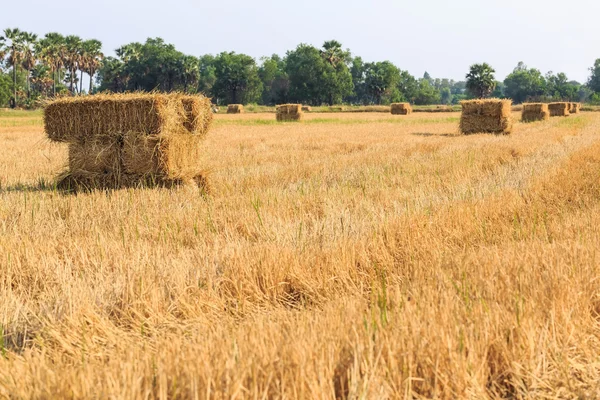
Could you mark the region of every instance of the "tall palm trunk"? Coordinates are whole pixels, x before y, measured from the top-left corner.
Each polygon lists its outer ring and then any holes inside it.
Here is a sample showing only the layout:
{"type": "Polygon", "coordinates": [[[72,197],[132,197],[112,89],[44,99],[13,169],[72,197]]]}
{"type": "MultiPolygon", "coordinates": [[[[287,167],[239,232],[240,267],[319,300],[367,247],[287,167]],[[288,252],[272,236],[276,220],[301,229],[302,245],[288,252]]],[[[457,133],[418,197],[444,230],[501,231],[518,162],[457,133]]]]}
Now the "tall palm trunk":
{"type": "MultiPolygon", "coordinates": [[[[13,71],[14,89],[14,98],[15,106],[16,108],[17,98],[17,70],[16,72],[17,65],[14,60],[14,57],[13,59],[13,71]]],[[[13,53],[14,55],[14,50],[13,53]]]]}
{"type": "Polygon", "coordinates": [[[53,86],[53,97],[57,96],[56,95],[56,73],[56,68],[54,65],[52,68],[53,86]]]}
{"type": "Polygon", "coordinates": [[[83,80],[83,70],[81,70],[80,73],[80,83],[79,94],[83,93],[82,92],[83,80]]]}
{"type": "Polygon", "coordinates": [[[89,93],[87,94],[92,94],[93,88],[93,77],[95,72],[93,68],[89,71],[90,80],[89,85],[89,93]]]}

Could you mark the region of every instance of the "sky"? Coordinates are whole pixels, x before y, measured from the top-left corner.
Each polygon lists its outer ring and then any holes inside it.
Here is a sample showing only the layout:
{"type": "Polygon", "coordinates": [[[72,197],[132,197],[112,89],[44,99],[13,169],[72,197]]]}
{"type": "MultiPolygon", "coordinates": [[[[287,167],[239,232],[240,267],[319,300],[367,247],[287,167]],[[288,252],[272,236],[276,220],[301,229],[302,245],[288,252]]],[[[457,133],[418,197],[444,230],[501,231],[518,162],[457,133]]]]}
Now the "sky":
{"type": "Polygon", "coordinates": [[[26,2],[4,1],[0,8],[0,29],[15,27],[41,35],[52,31],[102,40],[105,55],[114,55],[114,50],[124,44],[152,37],[161,37],[184,53],[196,56],[231,51],[248,54],[258,59],[273,54],[283,55],[302,42],[320,47],[325,40],[336,39],[357,56],[368,62],[388,60],[417,77],[421,77],[426,70],[432,77],[463,80],[471,63],[487,62],[495,68],[497,80],[503,80],[520,61],[545,73],[549,71],[566,73],[569,79],[585,82],[589,76],[589,69],[600,55],[600,25],[597,21],[600,10],[600,0],[563,1],[553,0],[452,0],[407,1],[403,0],[327,0],[281,1],[215,0],[211,1],[173,0],[106,0],[99,2],[64,3],[45,0],[30,0],[26,2]]]}

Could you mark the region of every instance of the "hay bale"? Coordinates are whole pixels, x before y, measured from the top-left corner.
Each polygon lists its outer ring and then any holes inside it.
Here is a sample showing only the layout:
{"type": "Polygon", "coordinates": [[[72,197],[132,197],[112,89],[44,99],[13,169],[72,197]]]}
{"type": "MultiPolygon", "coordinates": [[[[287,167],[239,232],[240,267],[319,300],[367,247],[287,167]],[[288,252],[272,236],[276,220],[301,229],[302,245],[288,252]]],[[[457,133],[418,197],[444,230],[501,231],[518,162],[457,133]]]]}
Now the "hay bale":
{"type": "Polygon", "coordinates": [[[227,114],[239,114],[244,113],[244,106],[240,104],[229,104],[227,110],[227,114]]]}
{"type": "Polygon", "coordinates": [[[152,175],[165,179],[179,179],[188,180],[199,174],[202,169],[201,164],[202,150],[201,146],[202,138],[198,136],[186,134],[164,135],[151,136],[134,133],[130,133],[125,136],[123,143],[122,156],[123,170],[125,174],[144,176],[152,175]]]}
{"type": "Polygon", "coordinates": [[[210,127],[213,118],[210,101],[202,96],[191,96],[179,94],[133,94],[129,95],[105,95],[80,98],[62,99],[47,106],[45,112],[46,131],[51,140],[69,142],[69,170],[59,180],[59,186],[66,190],[72,186],[78,190],[97,188],[115,189],[123,187],[146,186],[173,186],[194,181],[205,183],[205,179],[194,179],[203,175],[201,167],[201,143],[210,127]]]}
{"type": "Polygon", "coordinates": [[[493,99],[482,99],[478,100],[461,101],[462,113],[460,123],[460,130],[463,134],[486,133],[507,134],[511,133],[513,124],[511,116],[511,100],[493,99]]]}
{"type": "Polygon", "coordinates": [[[570,105],[569,113],[572,114],[579,114],[581,111],[581,103],[576,103],[576,102],[574,103],[569,103],[570,105]]]}
{"type": "Polygon", "coordinates": [[[205,135],[209,129],[213,118],[210,106],[210,100],[203,96],[186,96],[179,94],[108,94],[79,97],[66,97],[54,101],[44,108],[44,123],[46,134],[50,140],[60,142],[78,142],[90,137],[103,136],[121,136],[127,132],[135,132],[151,135],[179,131],[186,129],[192,134],[205,135]]]}
{"type": "Polygon", "coordinates": [[[542,103],[527,103],[522,106],[522,122],[544,121],[549,119],[550,115],[549,111],[548,104],[542,103]]]}
{"type": "Polygon", "coordinates": [[[195,96],[187,95],[183,95],[181,99],[185,117],[183,125],[188,131],[194,135],[204,136],[210,129],[214,117],[213,115],[211,102],[209,98],[203,96],[193,95],[195,96]]]}
{"type": "Polygon", "coordinates": [[[410,104],[411,103],[392,103],[390,107],[391,113],[393,115],[408,115],[412,113],[412,108],[410,104]]]}
{"type": "Polygon", "coordinates": [[[569,116],[570,114],[569,109],[570,111],[570,103],[564,102],[554,102],[556,103],[552,103],[548,104],[550,115],[551,117],[558,116],[569,116]]]}
{"type": "Polygon", "coordinates": [[[313,109],[309,106],[302,106],[302,111],[305,112],[311,112],[312,110],[313,109]]]}
{"type": "Polygon", "coordinates": [[[302,106],[301,104],[285,104],[277,106],[276,111],[276,120],[280,122],[289,121],[300,121],[303,115],[302,106]]]}
{"type": "Polygon", "coordinates": [[[121,144],[119,140],[114,140],[110,137],[102,136],[101,137],[89,138],[84,141],[75,143],[70,143],[68,150],[68,160],[69,170],[74,171],[83,171],[87,173],[100,174],[118,174],[122,172],[121,151],[121,144]]]}

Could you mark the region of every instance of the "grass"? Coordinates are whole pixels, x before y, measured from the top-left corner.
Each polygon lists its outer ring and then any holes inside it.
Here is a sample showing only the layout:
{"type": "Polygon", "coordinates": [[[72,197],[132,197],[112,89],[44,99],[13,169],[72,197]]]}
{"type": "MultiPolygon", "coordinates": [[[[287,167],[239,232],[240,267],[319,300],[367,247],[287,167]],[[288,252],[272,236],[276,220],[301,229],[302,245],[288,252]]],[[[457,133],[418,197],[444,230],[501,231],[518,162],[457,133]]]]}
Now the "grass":
{"type": "Polygon", "coordinates": [[[274,124],[274,115],[220,115],[204,146],[212,187],[209,197],[189,190],[131,190],[64,195],[53,190],[52,179],[65,167],[66,148],[46,141],[40,125],[0,127],[0,348],[0,398],[445,398],[595,398],[600,389],[600,295],[598,290],[600,225],[600,113],[529,124],[516,123],[512,136],[456,135],[456,115],[415,114],[394,119],[375,113],[345,113],[326,118],[309,114],[303,123],[274,124]]]}

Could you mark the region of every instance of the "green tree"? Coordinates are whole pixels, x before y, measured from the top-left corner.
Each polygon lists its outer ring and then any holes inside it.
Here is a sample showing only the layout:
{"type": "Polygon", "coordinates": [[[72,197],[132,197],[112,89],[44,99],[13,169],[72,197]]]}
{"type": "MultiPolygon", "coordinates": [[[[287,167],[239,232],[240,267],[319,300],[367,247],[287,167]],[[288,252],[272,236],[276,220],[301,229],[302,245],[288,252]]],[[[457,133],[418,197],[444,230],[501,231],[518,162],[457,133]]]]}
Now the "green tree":
{"type": "Polygon", "coordinates": [[[431,85],[430,80],[424,78],[420,80],[419,79],[417,92],[413,102],[417,105],[424,105],[439,104],[440,100],[440,93],[435,87],[431,85]]]}
{"type": "Polygon", "coordinates": [[[102,61],[99,69],[97,79],[99,83],[99,91],[107,91],[119,93],[127,90],[128,84],[128,77],[125,72],[125,63],[117,58],[111,57],[105,57],[102,61]]]}
{"type": "Polygon", "coordinates": [[[399,100],[403,100],[414,104],[419,92],[419,81],[407,71],[401,71],[399,81],[397,86],[401,96],[399,100]]]}
{"type": "Polygon", "coordinates": [[[285,70],[285,61],[279,56],[275,54],[270,57],[263,58],[258,73],[263,85],[263,91],[261,99],[263,104],[273,105],[278,104],[283,104],[287,102],[289,87],[289,80],[285,70]]]}
{"type": "Polygon", "coordinates": [[[16,104],[18,100],[17,89],[18,89],[17,82],[17,70],[22,60],[23,54],[23,33],[17,28],[8,28],[4,30],[4,36],[0,36],[0,49],[4,53],[8,53],[8,63],[12,66],[13,74],[13,94],[14,104],[16,104]]]}
{"type": "Polygon", "coordinates": [[[73,95],[77,90],[77,72],[81,58],[81,51],[82,41],[80,37],[75,35],[70,35],[65,38],[65,51],[63,55],[63,62],[69,73],[67,78],[69,82],[69,90],[73,95]]]}
{"type": "Polygon", "coordinates": [[[384,95],[388,95],[395,89],[400,79],[400,70],[388,60],[383,62],[367,63],[364,67],[364,76],[365,90],[368,96],[372,99],[374,103],[378,105],[382,103],[382,99],[384,95]]]}
{"type": "Polygon", "coordinates": [[[0,70],[0,107],[8,106],[12,95],[11,90],[11,78],[0,70]]]}
{"type": "Polygon", "coordinates": [[[196,91],[199,80],[199,71],[198,60],[194,57],[185,55],[177,50],[173,45],[165,43],[162,38],[148,38],[144,44],[135,42],[123,46],[116,50],[117,58],[107,57],[98,72],[98,80],[100,84],[100,90],[131,91],[137,90],[146,91],[158,90],[168,92],[176,90],[196,91]]]}
{"type": "Polygon", "coordinates": [[[594,64],[594,66],[590,68],[591,75],[587,83],[587,86],[593,91],[597,93],[600,93],[600,59],[597,59],[594,64]]]}
{"type": "Polygon", "coordinates": [[[546,95],[552,97],[553,99],[567,101],[578,101],[580,84],[574,81],[569,81],[565,73],[559,73],[555,75],[551,72],[546,73],[546,95]]]}
{"type": "Polygon", "coordinates": [[[57,82],[62,81],[61,72],[64,65],[63,62],[66,56],[66,49],[64,37],[58,33],[53,32],[45,35],[44,38],[37,42],[36,53],[39,59],[48,65],[49,65],[52,73],[53,84],[52,91],[55,97],[57,90],[57,82]]]}
{"type": "Polygon", "coordinates": [[[248,55],[231,52],[223,52],[216,57],[214,62],[216,79],[213,89],[213,93],[218,99],[223,99],[228,103],[252,103],[258,101],[262,92],[262,83],[258,74],[258,68],[254,59],[248,55]]]}
{"type": "Polygon", "coordinates": [[[212,89],[216,81],[215,65],[215,57],[212,55],[204,55],[199,58],[199,78],[198,91],[206,95],[210,95],[212,93],[212,89]]]}
{"type": "Polygon", "coordinates": [[[544,94],[546,85],[545,79],[539,70],[535,69],[530,69],[522,62],[520,62],[510,75],[508,75],[504,81],[505,89],[504,88],[505,95],[516,103],[521,103],[531,98],[532,99],[538,98],[544,94]]]}
{"type": "Polygon", "coordinates": [[[348,66],[351,60],[351,53],[347,50],[343,50],[341,43],[335,40],[325,41],[321,54],[325,60],[328,67],[325,71],[325,75],[324,86],[327,90],[328,94],[328,102],[330,106],[336,103],[341,103],[343,98],[352,94],[353,88],[352,78],[348,66]]]}
{"type": "Polygon", "coordinates": [[[91,94],[93,91],[93,80],[96,73],[100,67],[104,55],[102,52],[102,44],[99,40],[91,39],[92,40],[87,40],[82,43],[82,58],[81,63],[82,67],[82,71],[88,74],[90,78],[89,87],[88,93],[91,94]]]}
{"type": "Polygon", "coordinates": [[[470,67],[470,71],[466,76],[466,88],[472,95],[478,98],[484,98],[489,97],[496,87],[496,81],[494,75],[495,71],[491,66],[486,63],[481,64],[475,64],[470,67]]]}
{"type": "Polygon", "coordinates": [[[37,41],[37,35],[30,33],[26,32],[22,32],[22,58],[21,65],[26,73],[26,84],[27,94],[29,98],[31,96],[30,89],[30,79],[31,73],[36,64],[37,60],[35,52],[35,49],[37,41]]]}
{"type": "Polygon", "coordinates": [[[300,44],[296,49],[287,53],[285,61],[286,71],[289,78],[289,96],[291,101],[314,105],[319,105],[326,102],[331,105],[337,102],[341,102],[343,98],[352,95],[353,91],[352,76],[346,62],[346,54],[340,54],[333,49],[340,46],[327,45],[322,51],[307,44],[300,44]]]}

